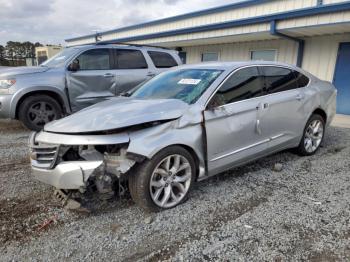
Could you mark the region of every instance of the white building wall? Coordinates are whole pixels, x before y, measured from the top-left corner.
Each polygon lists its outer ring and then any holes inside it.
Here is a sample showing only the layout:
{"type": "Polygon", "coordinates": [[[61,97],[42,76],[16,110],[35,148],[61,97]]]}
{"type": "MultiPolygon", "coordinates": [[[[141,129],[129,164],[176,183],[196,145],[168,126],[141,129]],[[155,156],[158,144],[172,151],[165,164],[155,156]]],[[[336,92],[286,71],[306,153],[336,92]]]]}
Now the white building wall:
{"type": "MultiPolygon", "coordinates": [[[[277,51],[277,61],[283,62],[291,64],[296,64],[298,45],[294,41],[282,40],[272,40],[249,42],[226,44],[206,45],[187,47],[183,48],[187,53],[187,63],[197,63],[201,62],[201,56],[203,52],[218,52],[220,61],[243,61],[250,60],[250,52],[253,50],[260,50],[273,49],[277,51]]],[[[337,57],[339,43],[344,42],[350,42],[350,34],[341,34],[337,35],[333,35],[313,37],[306,38],[303,63],[303,68],[323,80],[331,81],[332,83],[337,57]]]]}

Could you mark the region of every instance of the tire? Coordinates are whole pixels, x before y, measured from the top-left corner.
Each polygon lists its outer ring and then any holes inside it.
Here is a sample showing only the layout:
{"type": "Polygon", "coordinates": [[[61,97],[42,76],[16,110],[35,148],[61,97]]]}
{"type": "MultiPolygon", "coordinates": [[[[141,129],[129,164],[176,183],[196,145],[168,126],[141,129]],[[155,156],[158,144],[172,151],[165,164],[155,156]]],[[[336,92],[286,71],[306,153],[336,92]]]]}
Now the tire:
{"type": "Polygon", "coordinates": [[[298,147],[297,148],[297,153],[302,156],[309,156],[315,154],[319,148],[323,140],[325,131],[325,121],[322,116],[321,116],[317,114],[313,114],[308,120],[304,129],[302,138],[298,147]],[[315,130],[316,126],[313,128],[311,127],[319,124],[318,130],[315,130]]]}
{"type": "Polygon", "coordinates": [[[170,209],[184,202],[187,198],[195,178],[196,170],[195,161],[189,152],[180,146],[172,146],[164,149],[158,153],[151,159],[144,162],[135,168],[129,179],[129,187],[131,196],[135,203],[147,211],[156,212],[165,209],[170,209]],[[177,166],[182,170],[175,172],[176,168],[176,163],[180,163],[177,166]],[[166,168],[168,162],[170,167],[171,168],[166,168]],[[165,200],[163,206],[161,200],[165,200]],[[168,199],[165,203],[165,201],[168,195],[168,199]]]}
{"type": "Polygon", "coordinates": [[[46,123],[56,120],[62,117],[63,111],[61,105],[53,98],[49,96],[45,95],[35,95],[27,97],[20,105],[18,112],[18,117],[21,122],[29,129],[35,131],[39,131],[43,128],[46,123]]]}

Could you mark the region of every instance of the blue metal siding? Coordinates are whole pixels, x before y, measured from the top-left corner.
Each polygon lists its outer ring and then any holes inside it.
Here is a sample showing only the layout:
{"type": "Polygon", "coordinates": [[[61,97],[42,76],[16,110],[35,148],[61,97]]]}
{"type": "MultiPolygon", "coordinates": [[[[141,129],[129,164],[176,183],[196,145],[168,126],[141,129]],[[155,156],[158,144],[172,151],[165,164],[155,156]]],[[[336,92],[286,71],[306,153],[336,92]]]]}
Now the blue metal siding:
{"type": "Polygon", "coordinates": [[[338,90],[337,103],[337,113],[350,115],[350,43],[341,43],[339,47],[338,56],[335,72],[334,79],[334,84],[338,90]]]}

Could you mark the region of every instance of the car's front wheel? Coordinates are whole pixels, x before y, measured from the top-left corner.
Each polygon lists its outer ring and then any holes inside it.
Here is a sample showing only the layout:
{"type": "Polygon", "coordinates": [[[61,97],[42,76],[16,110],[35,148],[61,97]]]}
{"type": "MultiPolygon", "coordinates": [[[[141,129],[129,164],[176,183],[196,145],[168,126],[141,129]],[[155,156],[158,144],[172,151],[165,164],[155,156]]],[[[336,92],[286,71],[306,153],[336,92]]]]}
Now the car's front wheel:
{"type": "Polygon", "coordinates": [[[313,114],[309,119],[305,127],[304,131],[303,136],[299,145],[298,149],[298,153],[305,156],[312,155],[318,150],[323,140],[325,127],[325,121],[322,116],[321,116],[317,114],[313,114]]]}
{"type": "Polygon", "coordinates": [[[25,99],[21,104],[19,108],[18,115],[19,120],[28,128],[35,131],[39,131],[43,128],[45,124],[54,120],[61,118],[63,114],[61,105],[53,98],[49,96],[45,95],[33,95],[35,96],[30,96],[25,99]]]}
{"type": "Polygon", "coordinates": [[[180,146],[172,146],[162,150],[151,159],[146,161],[139,166],[131,176],[129,180],[129,185],[131,196],[136,203],[143,208],[149,211],[158,211],[162,209],[168,209],[176,206],[183,202],[186,198],[195,178],[195,163],[190,153],[180,146]]]}

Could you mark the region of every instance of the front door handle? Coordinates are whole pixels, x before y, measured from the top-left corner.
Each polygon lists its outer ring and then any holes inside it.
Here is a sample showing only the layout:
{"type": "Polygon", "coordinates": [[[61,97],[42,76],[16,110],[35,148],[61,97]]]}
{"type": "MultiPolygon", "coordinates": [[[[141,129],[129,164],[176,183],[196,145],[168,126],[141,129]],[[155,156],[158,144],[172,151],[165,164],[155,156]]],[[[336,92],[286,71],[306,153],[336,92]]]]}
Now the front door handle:
{"type": "Polygon", "coordinates": [[[108,78],[110,77],[114,77],[114,74],[110,73],[107,73],[102,76],[108,78]]]}
{"type": "Polygon", "coordinates": [[[256,110],[262,109],[260,110],[262,110],[270,108],[269,107],[269,103],[260,103],[258,104],[260,105],[256,106],[256,110]]]}

